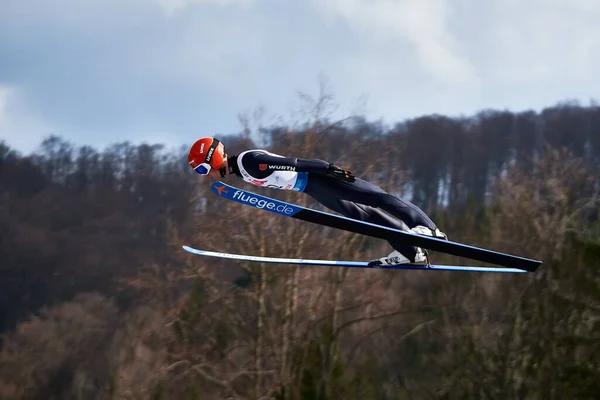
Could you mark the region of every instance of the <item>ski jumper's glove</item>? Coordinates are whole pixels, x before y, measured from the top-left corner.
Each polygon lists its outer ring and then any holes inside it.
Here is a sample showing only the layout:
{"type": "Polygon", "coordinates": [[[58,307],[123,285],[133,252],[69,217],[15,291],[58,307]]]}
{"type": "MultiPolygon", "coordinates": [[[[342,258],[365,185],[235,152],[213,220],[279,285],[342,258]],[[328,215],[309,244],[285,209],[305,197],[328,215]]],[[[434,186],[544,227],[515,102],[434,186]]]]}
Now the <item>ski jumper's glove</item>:
{"type": "Polygon", "coordinates": [[[355,177],[350,171],[346,170],[343,169],[333,164],[329,164],[327,171],[327,174],[336,178],[337,179],[344,181],[350,182],[354,182],[356,178],[355,177]]]}

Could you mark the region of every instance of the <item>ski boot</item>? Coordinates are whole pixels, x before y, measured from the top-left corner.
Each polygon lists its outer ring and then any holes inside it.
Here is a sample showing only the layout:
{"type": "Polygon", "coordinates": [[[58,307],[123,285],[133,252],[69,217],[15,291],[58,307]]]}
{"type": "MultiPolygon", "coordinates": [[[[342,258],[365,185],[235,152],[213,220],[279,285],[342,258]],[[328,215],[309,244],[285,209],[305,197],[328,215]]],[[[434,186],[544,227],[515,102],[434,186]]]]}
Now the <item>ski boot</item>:
{"type": "Polygon", "coordinates": [[[429,236],[445,240],[449,240],[446,234],[437,228],[434,230],[420,225],[410,229],[410,232],[421,235],[429,236]]]}
{"type": "Polygon", "coordinates": [[[414,263],[401,253],[395,250],[390,253],[387,257],[380,258],[369,262],[369,266],[389,266],[405,264],[418,265],[424,265],[422,266],[430,265],[428,257],[427,251],[421,248],[417,248],[417,251],[414,263]]]}

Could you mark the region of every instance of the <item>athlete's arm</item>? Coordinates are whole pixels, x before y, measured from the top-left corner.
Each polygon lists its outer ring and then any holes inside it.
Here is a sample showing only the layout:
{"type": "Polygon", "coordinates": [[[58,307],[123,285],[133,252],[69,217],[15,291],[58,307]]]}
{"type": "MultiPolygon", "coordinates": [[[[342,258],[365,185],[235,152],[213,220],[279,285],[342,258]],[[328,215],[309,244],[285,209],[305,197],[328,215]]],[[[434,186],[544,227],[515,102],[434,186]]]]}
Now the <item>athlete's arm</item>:
{"type": "Polygon", "coordinates": [[[269,171],[288,171],[303,172],[326,173],[330,164],[325,161],[316,159],[308,160],[298,158],[274,156],[263,152],[252,152],[244,155],[244,165],[246,165],[262,169],[266,168],[269,171]]]}
{"type": "Polygon", "coordinates": [[[250,168],[255,170],[268,171],[283,171],[308,172],[324,174],[328,174],[340,179],[350,181],[354,181],[355,179],[351,172],[336,166],[323,160],[317,159],[305,159],[293,157],[286,157],[274,156],[267,153],[258,152],[250,152],[245,155],[243,161],[244,166],[248,169],[250,168]]]}

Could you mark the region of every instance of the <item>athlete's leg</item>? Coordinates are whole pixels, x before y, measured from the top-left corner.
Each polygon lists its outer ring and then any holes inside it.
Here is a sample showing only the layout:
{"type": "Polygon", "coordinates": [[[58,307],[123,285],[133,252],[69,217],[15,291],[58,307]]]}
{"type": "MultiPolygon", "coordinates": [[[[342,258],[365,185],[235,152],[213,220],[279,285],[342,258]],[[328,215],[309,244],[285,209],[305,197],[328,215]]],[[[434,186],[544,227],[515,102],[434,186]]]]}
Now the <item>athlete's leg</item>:
{"type": "Polygon", "coordinates": [[[418,207],[409,201],[401,199],[393,195],[386,192],[381,188],[371,183],[358,178],[353,182],[344,182],[325,176],[311,174],[308,183],[306,190],[307,194],[325,191],[330,191],[334,192],[337,198],[382,209],[393,216],[400,219],[411,229],[417,226],[424,226],[433,230],[437,228],[434,222],[418,207]]]}
{"type": "Polygon", "coordinates": [[[402,220],[407,224],[410,229],[420,225],[435,230],[437,227],[427,214],[414,204],[409,201],[388,193],[379,187],[369,182],[357,178],[356,181],[351,183],[340,182],[342,187],[344,187],[343,193],[357,203],[366,204],[379,208],[402,220]]]}
{"type": "MultiPolygon", "coordinates": [[[[307,194],[326,207],[347,217],[404,231],[408,231],[409,227],[401,220],[394,218],[387,214],[373,207],[353,202],[339,198],[338,193],[332,190],[331,186],[321,182],[314,182],[313,180],[312,185],[307,186],[306,194],[307,194]]],[[[417,253],[417,248],[402,242],[401,240],[392,240],[388,241],[391,246],[413,262],[417,253]]]]}

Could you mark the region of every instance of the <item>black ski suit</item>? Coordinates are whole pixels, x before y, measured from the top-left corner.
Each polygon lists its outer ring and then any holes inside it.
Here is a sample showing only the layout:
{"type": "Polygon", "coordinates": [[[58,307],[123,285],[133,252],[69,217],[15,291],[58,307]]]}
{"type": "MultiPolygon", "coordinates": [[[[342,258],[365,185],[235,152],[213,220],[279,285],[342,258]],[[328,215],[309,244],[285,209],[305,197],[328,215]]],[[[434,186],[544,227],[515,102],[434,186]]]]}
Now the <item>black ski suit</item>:
{"type": "MultiPolygon", "coordinates": [[[[326,207],[347,217],[367,222],[402,230],[407,230],[419,225],[435,230],[437,225],[417,206],[388,193],[379,187],[362,179],[353,177],[350,173],[328,162],[317,159],[310,160],[277,156],[261,150],[243,152],[242,165],[245,172],[255,179],[264,179],[277,171],[292,171],[301,173],[306,182],[302,191],[326,207]]],[[[398,240],[389,240],[392,247],[413,261],[416,254],[416,248],[398,240]]],[[[228,157],[229,171],[244,179],[238,167],[238,156],[228,157]]]]}

